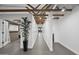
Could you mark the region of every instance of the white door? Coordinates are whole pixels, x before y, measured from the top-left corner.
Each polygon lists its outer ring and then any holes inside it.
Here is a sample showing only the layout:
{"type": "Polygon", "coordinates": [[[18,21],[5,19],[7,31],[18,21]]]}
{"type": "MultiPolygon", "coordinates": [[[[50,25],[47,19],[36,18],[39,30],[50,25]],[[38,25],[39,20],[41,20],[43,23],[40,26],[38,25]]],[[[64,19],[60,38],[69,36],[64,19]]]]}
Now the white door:
{"type": "Polygon", "coordinates": [[[9,37],[9,33],[8,22],[3,20],[2,18],[0,21],[0,48],[4,47],[5,46],[10,42],[9,37]]]}
{"type": "Polygon", "coordinates": [[[9,29],[8,22],[6,21],[4,21],[4,37],[3,42],[4,40],[4,46],[5,46],[10,42],[9,35],[9,29]]]}

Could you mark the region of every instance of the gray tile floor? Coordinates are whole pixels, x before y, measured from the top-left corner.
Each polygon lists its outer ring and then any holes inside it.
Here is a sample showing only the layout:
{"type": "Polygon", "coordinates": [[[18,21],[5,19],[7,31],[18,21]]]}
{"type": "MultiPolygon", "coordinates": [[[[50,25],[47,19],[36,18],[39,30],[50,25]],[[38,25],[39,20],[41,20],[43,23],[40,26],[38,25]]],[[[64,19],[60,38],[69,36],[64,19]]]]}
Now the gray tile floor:
{"type": "Polygon", "coordinates": [[[62,44],[56,43],[54,45],[54,51],[52,52],[50,52],[45,42],[42,38],[41,34],[39,34],[39,36],[40,38],[36,40],[36,42],[33,49],[31,50],[27,50],[29,51],[25,52],[21,49],[20,49],[19,45],[20,46],[19,40],[18,40],[14,42],[9,44],[3,48],[0,48],[0,55],[75,55],[75,53],[74,53],[61,45],[62,44]]]}

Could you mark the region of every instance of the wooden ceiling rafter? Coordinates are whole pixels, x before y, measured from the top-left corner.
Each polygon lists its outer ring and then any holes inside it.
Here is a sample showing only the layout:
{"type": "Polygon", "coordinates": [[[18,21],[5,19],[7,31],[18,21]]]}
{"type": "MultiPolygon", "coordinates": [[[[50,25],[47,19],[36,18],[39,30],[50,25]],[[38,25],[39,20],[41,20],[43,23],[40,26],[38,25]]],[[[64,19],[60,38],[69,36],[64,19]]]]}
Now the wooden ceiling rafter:
{"type": "Polygon", "coordinates": [[[40,5],[37,5],[35,9],[36,9],[42,4],[38,4],[40,5]]]}
{"type": "Polygon", "coordinates": [[[44,9],[48,4],[46,4],[40,9],[44,9]]]}
{"type": "Polygon", "coordinates": [[[64,16],[64,14],[53,14],[53,16],[64,16]]]}
{"type": "MultiPolygon", "coordinates": [[[[41,10],[45,8],[48,4],[45,4],[41,9],[41,10]]],[[[37,15],[39,12],[42,13],[42,12],[38,11],[37,15]]]]}
{"type": "Polygon", "coordinates": [[[56,5],[56,9],[59,9],[58,5],[57,7],[56,5]]]}
{"type": "Polygon", "coordinates": [[[54,5],[52,4],[51,3],[50,9],[52,9],[54,5]]]}
{"type": "MultiPolygon", "coordinates": [[[[35,9],[32,5],[28,4],[26,4],[34,10],[35,9]]],[[[33,10],[32,13],[36,14],[33,10]]]]}
{"type": "MultiPolygon", "coordinates": [[[[52,9],[53,7],[52,4],[46,4],[41,9],[37,9],[41,4],[37,5],[35,8],[32,6],[33,5],[27,4],[28,5],[26,8],[28,9],[2,9],[2,10],[0,10],[0,12],[28,12],[34,15],[34,16],[49,16],[45,13],[49,11],[61,11],[61,9],[57,8],[56,9],[52,9]],[[36,10],[38,13],[35,13],[36,10]],[[32,9],[28,8],[31,7],[32,9]],[[38,14],[40,12],[40,14],[38,14]],[[28,6],[30,6],[28,7],[28,6]],[[52,7],[51,6],[52,6],[52,7]],[[51,8],[50,7],[51,7],[51,8]],[[50,8],[50,9],[49,8],[50,8]]],[[[53,14],[53,16],[64,16],[60,14],[53,14]]],[[[72,11],[72,9],[66,9],[66,11],[72,11]]]]}
{"type": "MultiPolygon", "coordinates": [[[[48,9],[50,6],[50,4],[46,4],[43,8],[42,6],[42,9],[48,9]]],[[[40,14],[45,15],[46,13],[46,11],[44,11],[42,12],[41,10],[40,14]]],[[[43,19],[47,18],[44,16],[40,16],[44,18],[43,19]]]]}
{"type": "Polygon", "coordinates": [[[25,7],[25,8],[30,9],[29,7],[25,7]]]}
{"type": "MultiPolygon", "coordinates": [[[[42,7],[40,10],[39,8],[41,4],[39,4],[35,7],[29,4],[27,4],[26,8],[28,9],[0,9],[0,12],[28,12],[32,14],[32,15],[36,17],[34,17],[36,21],[37,20],[39,20],[37,21],[41,23],[42,22],[43,24],[46,18],[47,17],[44,17],[49,15],[45,13],[47,12],[54,11],[58,12],[57,11],[59,12],[63,9],[58,8],[60,7],[58,6],[57,5],[55,9],[51,9],[53,8],[53,5],[51,4],[46,4],[43,6],[42,7]],[[37,19],[36,18],[37,16],[37,19]],[[39,19],[39,17],[40,17],[40,18],[39,19]],[[44,21],[43,22],[43,20],[44,20],[44,21]]],[[[54,16],[53,20],[54,19],[59,19],[60,17],[58,16],[64,16],[64,14],[60,14],[62,13],[58,14],[54,14],[51,16],[54,16]]],[[[13,24],[20,25],[15,22],[7,21],[13,24]]],[[[72,11],[72,9],[66,9],[66,11],[72,11]]]]}
{"type": "Polygon", "coordinates": [[[27,5],[33,9],[35,9],[32,5],[28,4],[27,5]]]}
{"type": "Polygon", "coordinates": [[[50,3],[46,8],[47,9],[49,9],[51,5],[50,3]]]}
{"type": "Polygon", "coordinates": [[[58,20],[59,18],[60,20],[60,18],[56,16],[57,17],[52,18],[58,20]]]}
{"type": "MultiPolygon", "coordinates": [[[[25,12],[38,11],[43,11],[41,12],[46,11],[48,12],[51,11],[59,12],[63,9],[34,9],[36,10],[30,9],[0,9],[0,12],[25,12]]],[[[66,9],[66,11],[72,11],[72,9],[66,9]]]]}
{"type": "MultiPolygon", "coordinates": [[[[48,16],[48,14],[32,14],[35,16],[48,16]]],[[[64,16],[64,14],[54,14],[51,16],[64,16]]]]}
{"type": "MultiPolygon", "coordinates": [[[[43,20],[43,18],[46,16],[42,17],[44,16],[40,16],[42,19],[38,18],[40,17],[38,16],[33,17],[35,18],[37,24],[43,24],[44,21],[43,20]]],[[[32,6],[28,4],[28,6],[30,6],[33,10],[37,9],[40,5],[40,4],[35,7],[37,8],[35,8],[32,6]]],[[[36,13],[34,12],[36,11],[32,11],[34,15],[37,15],[39,11],[36,13]]]]}
{"type": "Polygon", "coordinates": [[[35,16],[48,16],[48,14],[32,14],[35,16]]]}
{"type": "MultiPolygon", "coordinates": [[[[49,9],[51,6],[51,4],[47,5],[48,6],[44,9],[49,9]]],[[[42,14],[46,14],[46,12],[42,12],[42,14]]]]}
{"type": "MultiPolygon", "coordinates": [[[[29,7],[25,7],[25,8],[30,9],[29,7]]],[[[29,12],[29,13],[33,14],[30,12],[29,12]]]]}
{"type": "MultiPolygon", "coordinates": [[[[35,9],[40,8],[38,7],[42,4],[38,4],[35,9]]],[[[38,12],[35,14],[38,14],[39,10],[38,12]]]]}
{"type": "MultiPolygon", "coordinates": [[[[42,9],[47,9],[49,5],[48,4],[42,9]]],[[[47,12],[44,11],[43,13],[41,10],[40,14],[45,14],[47,12]]]]}
{"type": "MultiPolygon", "coordinates": [[[[42,11],[39,11],[37,12],[37,15],[34,15],[35,17],[34,17],[37,24],[43,24],[45,20],[45,15],[43,14],[44,11],[43,12],[42,11]],[[41,20],[40,17],[41,17],[41,20]],[[40,14],[39,13],[40,13],[40,14]],[[39,15],[38,14],[39,14],[39,15]],[[43,16],[44,15],[44,16],[43,16]]],[[[44,5],[41,9],[41,10],[46,8],[45,7],[47,7],[48,4],[44,5]]]]}
{"type": "Polygon", "coordinates": [[[53,7],[53,5],[51,5],[50,9],[54,8],[53,7]]]}

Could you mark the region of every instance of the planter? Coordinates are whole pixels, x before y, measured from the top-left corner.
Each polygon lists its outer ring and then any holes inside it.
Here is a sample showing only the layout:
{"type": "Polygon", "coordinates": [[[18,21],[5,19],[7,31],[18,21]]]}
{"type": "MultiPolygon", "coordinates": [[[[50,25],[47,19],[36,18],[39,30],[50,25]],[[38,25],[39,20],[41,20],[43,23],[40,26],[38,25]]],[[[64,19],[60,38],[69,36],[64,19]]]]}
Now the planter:
{"type": "Polygon", "coordinates": [[[28,17],[24,17],[21,19],[23,19],[22,23],[21,21],[22,31],[23,29],[22,34],[24,38],[23,45],[23,50],[26,51],[28,50],[28,39],[27,41],[29,32],[28,30],[31,28],[29,27],[31,22],[26,18],[28,17]]]}
{"type": "Polygon", "coordinates": [[[23,43],[23,50],[26,51],[28,50],[28,40],[24,40],[23,43]]]}

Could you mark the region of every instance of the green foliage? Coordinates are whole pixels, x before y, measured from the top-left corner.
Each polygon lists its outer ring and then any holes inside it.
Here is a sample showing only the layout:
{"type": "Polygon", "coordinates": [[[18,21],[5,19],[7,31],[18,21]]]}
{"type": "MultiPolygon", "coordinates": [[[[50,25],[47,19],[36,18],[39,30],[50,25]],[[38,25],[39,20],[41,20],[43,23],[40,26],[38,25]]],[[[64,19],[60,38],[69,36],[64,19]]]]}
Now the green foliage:
{"type": "Polygon", "coordinates": [[[23,21],[22,19],[21,25],[23,30],[23,34],[24,40],[27,40],[28,39],[28,35],[29,31],[28,33],[30,23],[32,23],[26,18],[28,17],[22,17],[23,21]]]}

